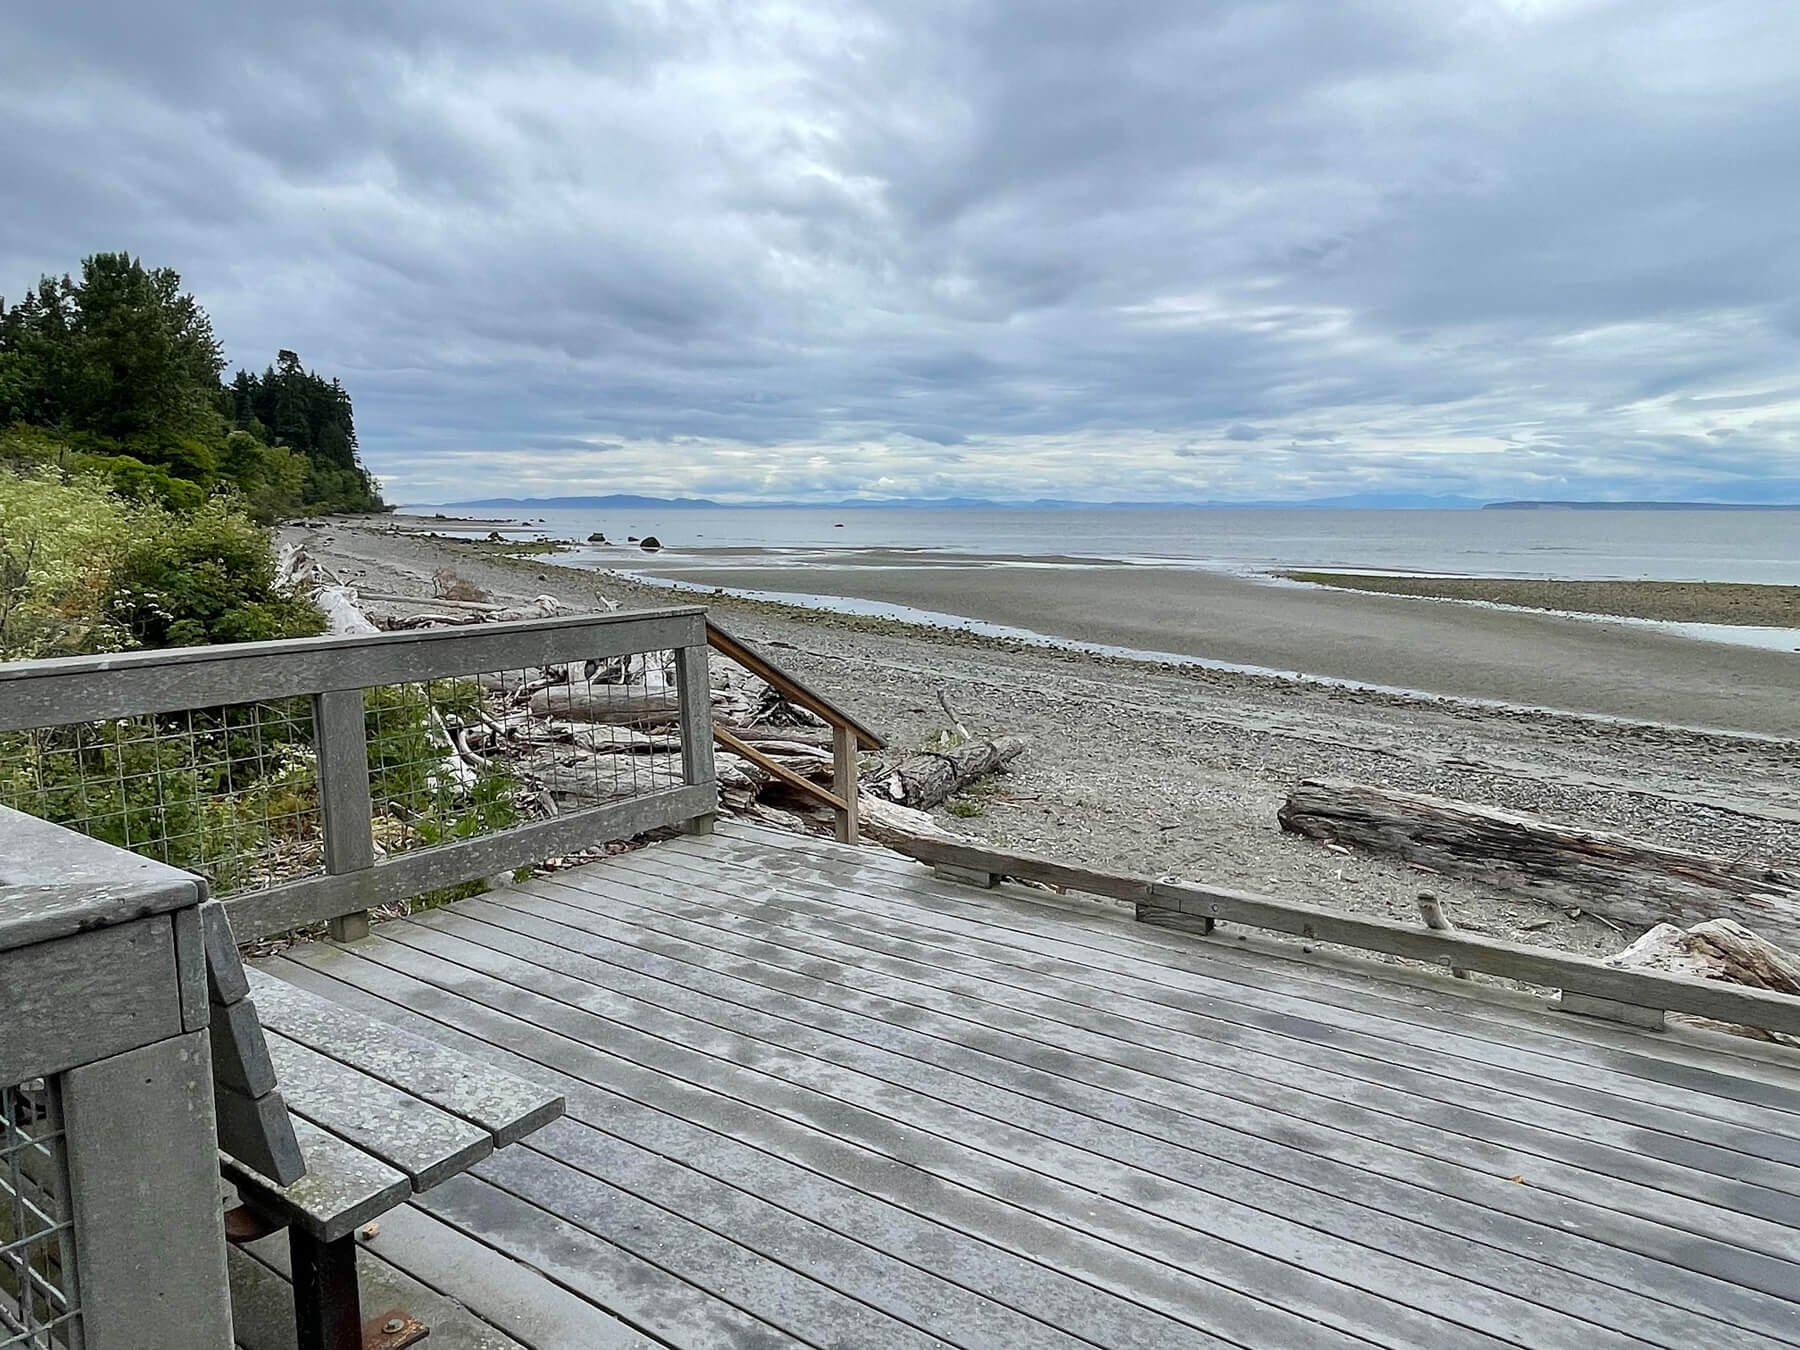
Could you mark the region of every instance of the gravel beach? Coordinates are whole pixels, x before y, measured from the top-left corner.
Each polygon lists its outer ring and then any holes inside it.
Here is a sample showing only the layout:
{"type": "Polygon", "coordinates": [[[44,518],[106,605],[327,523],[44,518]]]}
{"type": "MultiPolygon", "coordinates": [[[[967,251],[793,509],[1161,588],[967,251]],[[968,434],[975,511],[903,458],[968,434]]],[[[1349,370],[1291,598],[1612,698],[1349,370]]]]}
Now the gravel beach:
{"type": "MultiPolygon", "coordinates": [[[[1559,822],[1622,830],[1656,842],[1791,866],[1800,858],[1800,739],[1795,739],[1797,656],[1697,642],[1619,625],[1241,581],[1183,571],[1187,594],[1223,597],[1224,618],[1192,602],[1156,647],[1283,669],[1305,665],[1305,651],[1258,639],[1274,597],[1299,597],[1326,643],[1351,656],[1329,674],[1489,699],[1546,687],[1522,682],[1524,672],[1557,670],[1559,693],[1588,689],[1597,717],[1338,687],[1269,676],[1077,653],[1007,639],[722,596],[702,597],[734,632],[768,645],[774,659],[878,727],[898,746],[924,743],[942,729],[938,689],[973,731],[1022,733],[1032,744],[1015,768],[944,824],[1006,846],[1133,872],[1168,874],[1413,921],[1421,888],[1439,894],[1465,928],[1590,954],[1616,951],[1631,935],[1588,915],[1575,918],[1530,897],[1420,872],[1396,862],[1334,851],[1278,830],[1274,812],[1298,778],[1332,775],[1540,814],[1559,822]],[[1467,627],[1479,659],[1445,662],[1446,631],[1467,627]]],[[[430,596],[433,572],[447,568],[500,601],[549,594],[576,608],[594,608],[601,597],[632,609],[686,600],[662,587],[463,540],[429,537],[392,518],[363,518],[288,529],[329,566],[369,595],[430,596]]],[[[1036,587],[1037,605],[1072,614],[1093,601],[1088,570],[1057,571],[1054,587],[1028,570],[905,568],[906,578],[955,577],[938,592],[894,584],[896,602],[1056,632],[1015,602],[1020,586],[1036,587]]],[[[1142,624],[1168,609],[1167,593],[1151,594],[1121,614],[1115,587],[1080,635],[1141,647],[1142,624]]],[[[728,585],[834,594],[831,570],[787,568],[779,585],[739,568],[728,585]]],[[[371,599],[373,613],[406,606],[371,599]]]]}

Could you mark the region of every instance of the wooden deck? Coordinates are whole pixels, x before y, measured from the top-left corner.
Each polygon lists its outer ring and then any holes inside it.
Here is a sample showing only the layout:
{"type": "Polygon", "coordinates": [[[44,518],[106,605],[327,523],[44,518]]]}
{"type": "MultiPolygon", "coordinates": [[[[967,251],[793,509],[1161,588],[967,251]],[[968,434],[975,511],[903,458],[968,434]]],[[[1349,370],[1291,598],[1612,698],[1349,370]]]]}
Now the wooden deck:
{"type": "MultiPolygon", "coordinates": [[[[942,882],[897,856],[727,826],[383,926],[360,943],[296,947],[263,969],[565,1092],[569,1116],[388,1216],[364,1260],[384,1286],[438,1324],[430,1345],[452,1347],[1075,1346],[1669,1347],[1800,1346],[1800,1055],[1692,1033],[1647,1034],[1551,1012],[1521,996],[1221,937],[1190,939],[1023,888],[984,892],[942,882]]],[[[237,1266],[266,1295],[281,1262],[237,1266]]]]}

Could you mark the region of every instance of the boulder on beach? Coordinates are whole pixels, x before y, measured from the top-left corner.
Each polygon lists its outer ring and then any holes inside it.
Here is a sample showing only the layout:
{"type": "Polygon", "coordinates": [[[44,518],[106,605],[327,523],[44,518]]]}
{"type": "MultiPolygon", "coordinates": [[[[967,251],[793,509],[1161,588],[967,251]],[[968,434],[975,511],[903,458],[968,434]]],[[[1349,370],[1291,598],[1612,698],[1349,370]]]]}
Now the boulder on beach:
{"type": "Polygon", "coordinates": [[[644,551],[660,551],[663,546],[660,541],[656,536],[652,535],[642,539],[640,546],[644,551]]]}
{"type": "Polygon", "coordinates": [[[505,537],[497,530],[492,530],[486,535],[486,540],[490,542],[497,542],[502,543],[506,542],[505,537]]]}
{"type": "Polygon", "coordinates": [[[596,531],[588,534],[586,542],[590,543],[603,544],[608,542],[603,532],[596,531]]]}

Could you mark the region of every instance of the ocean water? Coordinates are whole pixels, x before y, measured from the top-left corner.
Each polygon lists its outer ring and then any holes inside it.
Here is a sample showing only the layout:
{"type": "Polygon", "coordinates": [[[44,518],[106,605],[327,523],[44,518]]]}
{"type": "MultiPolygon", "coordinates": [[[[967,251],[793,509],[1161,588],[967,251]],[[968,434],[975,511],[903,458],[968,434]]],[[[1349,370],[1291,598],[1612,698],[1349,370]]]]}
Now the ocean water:
{"type": "MultiPolygon", "coordinates": [[[[595,530],[622,544],[629,536],[656,535],[665,546],[657,568],[678,573],[684,562],[718,564],[755,552],[759,562],[813,563],[864,550],[912,550],[1031,558],[1074,557],[1202,567],[1240,574],[1299,568],[1406,572],[1445,575],[1709,581],[1800,584],[1800,511],[1498,511],[1203,509],[1170,510],[798,509],[670,509],[620,511],[542,510],[516,517],[528,526],[512,534],[581,540],[595,530]]],[[[606,550],[608,566],[626,565],[624,550],[606,550]]]]}

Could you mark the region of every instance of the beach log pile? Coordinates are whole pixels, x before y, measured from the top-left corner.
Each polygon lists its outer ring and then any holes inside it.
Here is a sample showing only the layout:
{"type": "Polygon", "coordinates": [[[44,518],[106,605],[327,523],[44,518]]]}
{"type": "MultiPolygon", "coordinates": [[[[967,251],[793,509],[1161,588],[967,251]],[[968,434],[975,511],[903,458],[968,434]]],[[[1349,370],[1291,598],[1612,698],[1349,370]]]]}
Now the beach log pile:
{"type": "MultiPolygon", "coordinates": [[[[608,661],[478,676],[486,705],[474,717],[432,711],[429,734],[445,751],[437,780],[471,791],[480,773],[500,767],[519,782],[519,797],[529,811],[545,817],[633,794],[649,784],[678,783],[682,772],[678,693],[671,656],[642,654],[608,661]]],[[[892,841],[925,836],[952,837],[924,811],[1016,758],[1026,746],[1022,737],[970,738],[954,716],[943,746],[903,757],[864,777],[858,812],[870,837],[892,841]]],[[[303,545],[289,545],[279,558],[280,583],[312,596],[333,618],[333,632],[401,630],[553,617],[573,611],[551,596],[513,605],[447,596],[360,595],[318,563],[303,545]],[[362,608],[363,601],[379,602],[383,612],[377,620],[362,608]]],[[[728,659],[711,662],[714,723],[799,778],[830,788],[835,769],[831,729],[820,717],[787,699],[758,675],[728,659]]],[[[714,750],[722,811],[789,829],[830,833],[833,813],[762,766],[721,746],[714,750]]]]}
{"type": "Polygon", "coordinates": [[[1776,866],[1679,850],[1605,831],[1573,828],[1532,816],[1353,782],[1308,778],[1293,789],[1277,814],[1282,828],[1315,839],[1393,855],[1435,871],[1475,879],[1634,925],[1693,924],[1727,918],[1747,925],[1785,947],[1800,947],[1800,874],[1776,866]]]}

